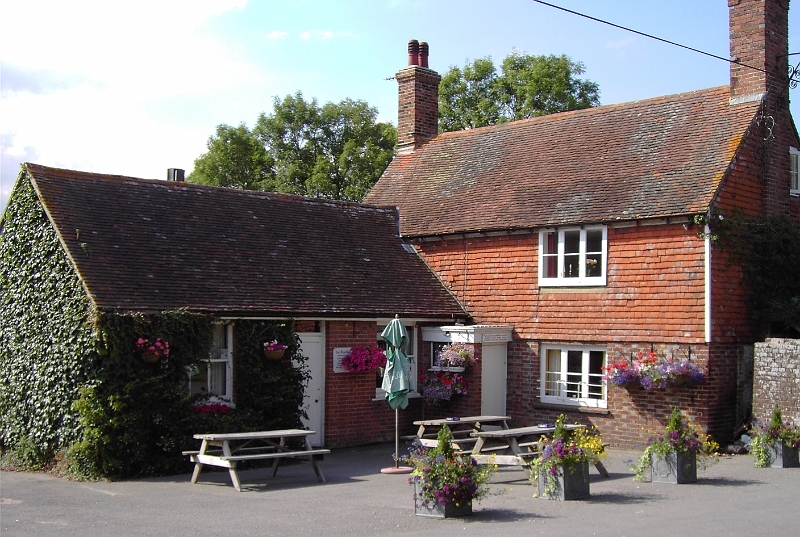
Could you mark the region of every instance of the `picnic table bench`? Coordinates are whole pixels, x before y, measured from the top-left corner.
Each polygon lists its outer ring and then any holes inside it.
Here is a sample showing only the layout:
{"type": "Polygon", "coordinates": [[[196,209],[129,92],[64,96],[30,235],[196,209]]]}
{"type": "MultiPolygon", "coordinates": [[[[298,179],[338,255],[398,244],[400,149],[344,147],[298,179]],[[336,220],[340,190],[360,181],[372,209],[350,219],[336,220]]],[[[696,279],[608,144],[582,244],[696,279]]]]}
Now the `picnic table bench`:
{"type": "Polygon", "coordinates": [[[236,469],[237,462],[242,461],[265,459],[272,459],[272,477],[276,475],[280,460],[286,458],[295,458],[308,459],[320,483],[326,481],[317,463],[317,459],[323,455],[331,453],[329,449],[314,449],[308,439],[309,435],[314,435],[314,431],[295,429],[239,433],[205,434],[195,434],[194,438],[202,441],[199,451],[183,451],[195,464],[191,482],[196,484],[203,466],[207,465],[228,468],[233,487],[238,491],[242,491],[236,469]],[[301,439],[303,447],[298,449],[287,446],[287,439],[301,439]]]}
{"type": "MultiPolygon", "coordinates": [[[[472,457],[480,464],[514,465],[523,467],[528,474],[530,471],[530,459],[540,456],[541,443],[538,438],[552,434],[555,430],[555,426],[543,425],[525,427],[487,431],[477,431],[470,434],[477,439],[472,450],[472,457]],[[503,452],[500,454],[490,454],[490,452],[503,452]]],[[[595,466],[604,477],[609,477],[608,472],[602,462],[596,461],[595,466]]],[[[584,427],[581,425],[569,424],[565,427],[570,431],[584,427]]]]}
{"type": "Polygon", "coordinates": [[[419,427],[416,435],[411,438],[419,444],[426,447],[436,447],[438,444],[437,435],[442,426],[446,426],[450,430],[452,437],[451,443],[457,452],[462,454],[471,452],[473,444],[477,442],[477,438],[471,436],[474,432],[492,429],[508,429],[507,420],[512,419],[507,416],[482,415],[478,416],[457,417],[423,420],[412,422],[419,427]]]}

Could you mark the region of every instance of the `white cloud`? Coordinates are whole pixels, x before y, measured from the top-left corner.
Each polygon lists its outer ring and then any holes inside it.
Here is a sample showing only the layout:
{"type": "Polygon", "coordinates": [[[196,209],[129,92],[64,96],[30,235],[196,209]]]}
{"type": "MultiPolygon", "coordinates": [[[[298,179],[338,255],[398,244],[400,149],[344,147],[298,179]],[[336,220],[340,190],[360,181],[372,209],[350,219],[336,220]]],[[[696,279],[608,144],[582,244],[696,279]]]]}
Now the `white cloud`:
{"type": "Polygon", "coordinates": [[[276,30],[266,35],[267,39],[278,39],[286,37],[288,34],[284,31],[280,31],[276,30]]]}
{"type": "Polygon", "coordinates": [[[608,41],[605,45],[607,49],[623,49],[627,48],[637,41],[632,37],[627,37],[617,41],[608,41]]]}

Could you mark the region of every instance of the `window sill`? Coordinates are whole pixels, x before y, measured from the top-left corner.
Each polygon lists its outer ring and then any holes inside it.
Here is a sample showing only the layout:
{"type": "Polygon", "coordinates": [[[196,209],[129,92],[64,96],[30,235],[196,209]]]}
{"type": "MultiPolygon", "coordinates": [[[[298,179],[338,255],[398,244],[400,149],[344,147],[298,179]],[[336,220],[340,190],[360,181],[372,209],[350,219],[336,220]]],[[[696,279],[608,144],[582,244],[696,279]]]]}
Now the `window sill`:
{"type": "Polygon", "coordinates": [[[611,412],[608,408],[594,407],[553,403],[534,402],[533,407],[539,409],[556,410],[560,410],[568,412],[575,412],[588,414],[609,415],[611,412]]]}
{"type": "Polygon", "coordinates": [[[590,286],[558,287],[542,286],[540,283],[539,290],[539,294],[557,294],[562,293],[566,294],[583,293],[602,293],[606,292],[606,286],[590,286]]]}

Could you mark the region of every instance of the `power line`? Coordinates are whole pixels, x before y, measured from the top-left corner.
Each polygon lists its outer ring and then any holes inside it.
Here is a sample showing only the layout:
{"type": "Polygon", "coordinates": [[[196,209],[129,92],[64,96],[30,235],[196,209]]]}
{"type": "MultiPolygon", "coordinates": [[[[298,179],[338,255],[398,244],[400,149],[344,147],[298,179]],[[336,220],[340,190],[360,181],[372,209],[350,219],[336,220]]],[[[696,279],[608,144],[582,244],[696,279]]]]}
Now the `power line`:
{"type": "Polygon", "coordinates": [[[559,6],[540,0],[531,0],[535,2],[553,8],[575,15],[633,33],[652,39],[708,56],[717,59],[743,66],[760,72],[767,73],[764,69],[754,67],[739,61],[723,57],[658,37],[607,21],[559,6]]]}

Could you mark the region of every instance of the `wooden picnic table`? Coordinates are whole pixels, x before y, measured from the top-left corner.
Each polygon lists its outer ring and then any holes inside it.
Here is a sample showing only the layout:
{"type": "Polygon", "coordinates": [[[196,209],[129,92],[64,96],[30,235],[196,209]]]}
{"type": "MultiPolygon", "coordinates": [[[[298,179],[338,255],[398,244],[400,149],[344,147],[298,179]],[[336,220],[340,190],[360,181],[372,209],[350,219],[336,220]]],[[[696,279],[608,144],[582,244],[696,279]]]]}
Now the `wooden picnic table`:
{"type": "Polygon", "coordinates": [[[317,464],[316,457],[331,453],[326,449],[314,449],[307,438],[316,431],[294,429],[237,433],[209,434],[195,434],[194,438],[203,441],[199,451],[184,451],[183,455],[188,455],[195,464],[191,482],[196,484],[203,465],[209,465],[228,468],[232,483],[237,491],[242,491],[236,469],[237,462],[246,460],[273,459],[272,468],[272,477],[276,475],[280,459],[285,458],[307,458],[311,464],[319,482],[325,482],[325,478],[317,464]],[[303,448],[298,449],[287,446],[287,440],[301,438],[303,448]]]}
{"type": "Polygon", "coordinates": [[[485,427],[493,428],[508,429],[507,421],[512,419],[508,416],[501,416],[484,415],[480,416],[472,416],[453,418],[447,418],[413,421],[419,428],[413,440],[426,447],[436,447],[438,443],[436,439],[442,426],[446,426],[450,431],[453,437],[452,444],[457,451],[467,452],[471,451],[470,445],[476,442],[475,438],[471,437],[471,433],[485,431],[485,427]]]}
{"type": "MultiPolygon", "coordinates": [[[[547,425],[538,425],[516,428],[509,428],[491,431],[475,431],[470,435],[477,438],[472,450],[472,456],[480,464],[494,463],[500,465],[511,465],[522,466],[528,474],[530,470],[529,459],[539,456],[539,439],[543,436],[549,436],[555,431],[555,427],[547,425]]],[[[594,464],[603,477],[610,477],[602,462],[598,461],[594,464]]],[[[583,425],[569,424],[565,426],[569,432],[584,427],[583,425]]]]}

